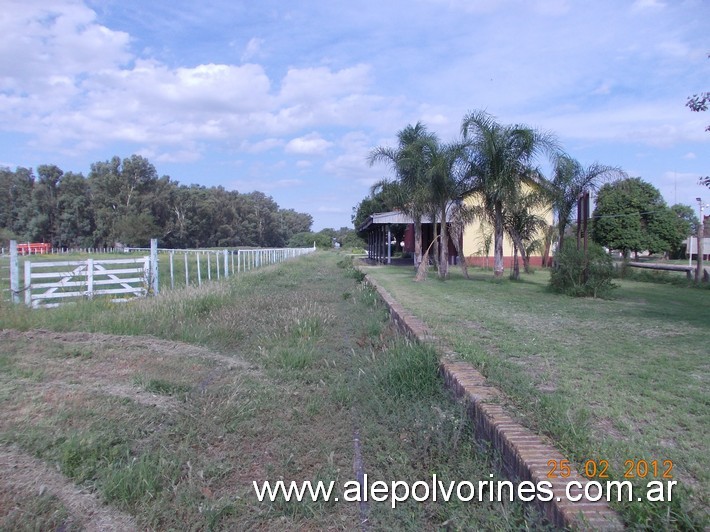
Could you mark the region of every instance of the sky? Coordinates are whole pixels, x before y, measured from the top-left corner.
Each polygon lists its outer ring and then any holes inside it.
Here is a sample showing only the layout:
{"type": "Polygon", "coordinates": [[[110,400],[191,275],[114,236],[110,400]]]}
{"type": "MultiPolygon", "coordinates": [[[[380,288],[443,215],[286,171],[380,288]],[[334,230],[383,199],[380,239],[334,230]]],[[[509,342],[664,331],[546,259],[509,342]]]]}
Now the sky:
{"type": "Polygon", "coordinates": [[[149,159],[159,173],[183,184],[218,186],[245,193],[257,190],[272,196],[280,207],[312,214],[315,228],[351,226],[353,207],[367,195],[372,184],[393,175],[387,165],[368,166],[367,155],[376,146],[396,146],[396,132],[420,120],[445,142],[458,139],[463,116],[471,111],[485,110],[503,124],[523,124],[556,135],[563,149],[585,166],[594,163],[616,166],[657,186],[669,204],[682,203],[698,208],[697,196],[710,204],[710,189],[698,184],[698,178],[710,174],[710,112],[694,113],[685,106],[688,96],[710,90],[710,0],[303,0],[298,2],[276,0],[3,0],[0,12],[0,166],[35,168],[44,163],[87,175],[93,162],[139,154],[149,159]]]}

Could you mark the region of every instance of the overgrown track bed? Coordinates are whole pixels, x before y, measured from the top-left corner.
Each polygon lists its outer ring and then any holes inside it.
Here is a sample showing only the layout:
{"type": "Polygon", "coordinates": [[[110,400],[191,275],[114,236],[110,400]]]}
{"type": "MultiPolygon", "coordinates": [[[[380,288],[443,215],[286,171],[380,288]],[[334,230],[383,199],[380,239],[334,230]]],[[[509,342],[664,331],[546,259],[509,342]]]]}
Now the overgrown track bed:
{"type": "MultiPolygon", "coordinates": [[[[436,355],[428,349],[413,345],[393,332],[375,293],[360,283],[356,272],[336,254],[321,253],[224,282],[125,305],[112,305],[99,301],[46,311],[0,306],[0,455],[43,465],[57,474],[53,479],[19,482],[0,476],[0,528],[90,529],[93,509],[82,510],[67,496],[91,493],[115,519],[132,519],[138,528],[248,530],[359,529],[360,517],[357,503],[313,501],[258,501],[251,482],[323,480],[342,484],[353,479],[353,411],[357,412],[363,464],[370,481],[429,481],[434,473],[443,482],[499,479],[494,455],[476,446],[464,409],[447,395],[438,376],[436,355]]],[[[485,529],[545,528],[535,508],[507,502],[410,502],[391,507],[391,502],[370,502],[368,527],[373,530],[454,528],[485,529]]]]}
{"type": "Polygon", "coordinates": [[[490,272],[474,271],[472,280],[466,280],[456,271],[451,271],[451,279],[443,283],[434,278],[422,283],[412,283],[413,273],[409,268],[366,267],[367,271],[408,311],[425,322],[432,334],[473,364],[510,398],[506,407],[519,417],[520,422],[547,436],[582,470],[609,463],[610,480],[630,480],[643,488],[649,480],[661,480],[672,461],[672,479],[678,481],[671,503],[650,502],[616,505],[629,526],[659,529],[702,529],[708,526],[709,491],[710,481],[706,437],[710,424],[710,395],[710,362],[708,358],[710,299],[708,290],[619,280],[612,300],[573,299],[546,291],[547,271],[524,276],[522,282],[494,281],[490,272]]]}

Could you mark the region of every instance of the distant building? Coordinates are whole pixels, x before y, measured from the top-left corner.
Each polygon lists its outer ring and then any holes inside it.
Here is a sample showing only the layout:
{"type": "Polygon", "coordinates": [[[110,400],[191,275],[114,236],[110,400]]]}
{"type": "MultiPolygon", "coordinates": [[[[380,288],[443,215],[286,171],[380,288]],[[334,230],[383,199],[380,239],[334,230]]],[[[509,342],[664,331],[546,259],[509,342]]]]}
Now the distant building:
{"type": "MultiPolygon", "coordinates": [[[[410,216],[398,211],[371,214],[357,230],[366,233],[368,257],[373,260],[389,263],[394,253],[400,250],[414,254],[414,224],[410,216]],[[397,224],[406,225],[403,244],[397,242],[393,234],[392,226],[397,224]]],[[[493,235],[493,226],[484,219],[477,219],[465,227],[459,246],[468,265],[493,267],[494,243],[492,236],[490,246],[486,255],[485,239],[488,235],[493,235]]],[[[434,234],[434,225],[429,217],[423,217],[422,222],[422,252],[426,250],[431,242],[434,234]]],[[[504,234],[503,249],[505,268],[512,268],[513,260],[513,245],[509,237],[504,234]]],[[[549,224],[553,223],[552,207],[538,209],[537,213],[549,224]]],[[[460,259],[454,243],[449,241],[449,262],[456,265],[460,259]]],[[[536,249],[530,256],[530,266],[542,266],[542,252],[536,249]]],[[[480,199],[473,195],[465,200],[470,207],[480,203],[480,199]]],[[[539,234],[536,238],[542,239],[543,235],[539,234]]],[[[447,223],[451,223],[450,218],[447,223]]]]}

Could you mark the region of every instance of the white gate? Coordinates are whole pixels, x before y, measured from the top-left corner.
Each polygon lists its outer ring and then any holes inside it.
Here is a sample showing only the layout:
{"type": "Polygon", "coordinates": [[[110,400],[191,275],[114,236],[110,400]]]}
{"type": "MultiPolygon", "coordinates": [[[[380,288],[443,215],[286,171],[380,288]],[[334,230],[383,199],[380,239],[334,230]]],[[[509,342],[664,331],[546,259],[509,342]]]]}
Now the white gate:
{"type": "Polygon", "coordinates": [[[24,295],[25,303],[33,308],[46,307],[55,307],[61,304],[63,300],[107,295],[112,296],[111,301],[117,302],[147,295],[150,285],[150,257],[125,259],[88,259],[84,261],[40,262],[24,261],[24,295]]]}

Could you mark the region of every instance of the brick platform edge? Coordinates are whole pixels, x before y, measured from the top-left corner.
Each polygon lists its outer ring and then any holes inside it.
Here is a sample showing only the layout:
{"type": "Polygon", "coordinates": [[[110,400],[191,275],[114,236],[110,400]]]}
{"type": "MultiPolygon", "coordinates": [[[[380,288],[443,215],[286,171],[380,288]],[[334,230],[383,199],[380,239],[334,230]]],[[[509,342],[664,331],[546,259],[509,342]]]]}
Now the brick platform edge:
{"type": "Polygon", "coordinates": [[[476,427],[476,435],[491,443],[500,455],[506,472],[511,478],[535,483],[548,480],[552,485],[553,498],[548,502],[539,503],[548,519],[557,527],[578,530],[623,530],[624,526],[617,513],[603,500],[594,502],[583,498],[576,502],[569,500],[566,493],[566,485],[574,480],[580,483],[581,489],[571,489],[570,494],[575,498],[584,492],[584,487],[589,481],[573,468],[568,478],[546,478],[551,466],[547,462],[555,459],[558,465],[565,458],[559,451],[528,429],[513,420],[496,401],[503,393],[487,383],[486,379],[469,363],[455,359],[457,355],[430,333],[422,321],[405,311],[399,303],[371,277],[366,275],[364,280],[377,291],[389,310],[390,318],[400,331],[421,342],[431,344],[440,355],[440,370],[448,387],[468,404],[468,412],[476,427]]]}

